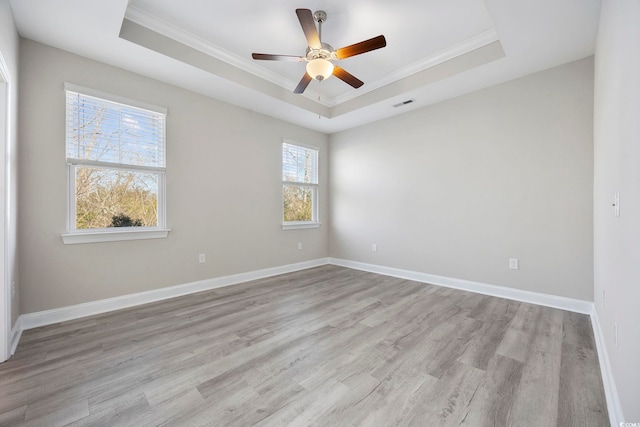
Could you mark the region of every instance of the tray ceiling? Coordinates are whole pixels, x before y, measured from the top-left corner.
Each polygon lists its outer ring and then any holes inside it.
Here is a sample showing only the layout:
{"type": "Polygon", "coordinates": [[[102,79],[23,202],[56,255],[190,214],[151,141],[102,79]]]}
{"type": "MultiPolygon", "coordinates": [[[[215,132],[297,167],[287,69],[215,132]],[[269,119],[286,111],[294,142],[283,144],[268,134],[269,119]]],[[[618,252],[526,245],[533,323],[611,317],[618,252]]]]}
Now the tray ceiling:
{"type": "Polygon", "coordinates": [[[397,114],[593,54],[598,20],[599,0],[579,0],[523,2],[508,0],[407,0],[396,2],[369,0],[295,2],[276,0],[257,6],[255,1],[244,0],[223,3],[200,0],[111,0],[107,2],[98,0],[10,0],[19,32],[24,37],[136,72],[256,111],[327,133],[338,131],[397,114]],[[388,47],[339,61],[339,65],[366,83],[359,89],[354,89],[335,77],[319,82],[314,80],[302,96],[291,93],[304,73],[304,63],[251,60],[251,52],[296,55],[305,55],[306,42],[295,13],[296,8],[327,11],[328,17],[322,28],[322,40],[337,49],[384,33],[388,47]],[[415,102],[398,107],[393,106],[410,99],[415,102]]]}

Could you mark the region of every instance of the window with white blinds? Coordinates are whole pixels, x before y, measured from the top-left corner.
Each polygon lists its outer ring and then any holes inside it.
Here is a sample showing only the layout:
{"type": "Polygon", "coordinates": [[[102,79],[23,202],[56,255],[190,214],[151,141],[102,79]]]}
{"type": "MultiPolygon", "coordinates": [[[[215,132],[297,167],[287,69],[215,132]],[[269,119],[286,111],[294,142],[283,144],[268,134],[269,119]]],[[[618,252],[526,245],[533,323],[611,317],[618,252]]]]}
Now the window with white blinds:
{"type": "Polygon", "coordinates": [[[318,226],[318,149],[303,146],[286,141],[282,145],[282,170],[283,192],[283,228],[297,228],[318,226]]]}
{"type": "Polygon", "coordinates": [[[282,150],[283,162],[283,181],[302,184],[318,184],[318,150],[305,147],[284,142],[282,150]]]}
{"type": "Polygon", "coordinates": [[[68,228],[70,233],[84,233],[98,230],[102,233],[161,229],[165,229],[165,188],[166,146],[165,135],[166,109],[72,85],[66,83],[66,156],[69,178],[69,203],[68,228]]]}
{"type": "Polygon", "coordinates": [[[145,169],[164,170],[166,165],[165,156],[165,114],[135,107],[68,90],[66,94],[67,109],[67,161],[101,163],[112,166],[134,166],[145,169]]]}

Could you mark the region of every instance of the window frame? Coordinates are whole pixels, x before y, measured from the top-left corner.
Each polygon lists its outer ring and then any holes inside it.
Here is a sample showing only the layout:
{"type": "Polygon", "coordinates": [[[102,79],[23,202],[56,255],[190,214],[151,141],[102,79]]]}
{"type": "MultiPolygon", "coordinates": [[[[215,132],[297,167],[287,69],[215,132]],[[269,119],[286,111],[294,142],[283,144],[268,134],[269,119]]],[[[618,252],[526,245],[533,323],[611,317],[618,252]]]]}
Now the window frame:
{"type": "MultiPolygon", "coordinates": [[[[61,235],[64,244],[90,243],[145,239],[166,238],[170,230],[166,227],[166,167],[155,167],[76,159],[67,158],[67,148],[69,137],[65,121],[65,154],[67,182],[67,232],[61,235]],[[157,187],[157,225],[153,227],[119,227],[80,229],[76,229],[76,170],[82,167],[88,167],[116,171],[125,171],[137,173],[150,173],[157,174],[158,180],[157,187]]],[[[64,84],[66,121],[70,119],[70,113],[67,103],[67,92],[73,92],[82,95],[96,98],[111,103],[161,114],[165,116],[163,131],[164,155],[166,160],[166,115],[167,111],[165,108],[152,105],[69,83],[64,84]]]]}
{"type": "Polygon", "coordinates": [[[281,213],[282,229],[285,230],[319,228],[321,224],[319,216],[319,192],[320,170],[320,150],[318,147],[286,139],[284,138],[280,147],[281,163],[280,174],[282,183],[281,192],[281,213]],[[286,181],[282,179],[284,164],[284,158],[282,154],[284,144],[292,145],[306,149],[315,151],[317,156],[316,169],[317,179],[318,183],[306,183],[294,181],[286,181]],[[284,189],[287,185],[292,186],[308,188],[312,189],[312,210],[311,208],[312,217],[312,221],[284,221],[284,189]]]}

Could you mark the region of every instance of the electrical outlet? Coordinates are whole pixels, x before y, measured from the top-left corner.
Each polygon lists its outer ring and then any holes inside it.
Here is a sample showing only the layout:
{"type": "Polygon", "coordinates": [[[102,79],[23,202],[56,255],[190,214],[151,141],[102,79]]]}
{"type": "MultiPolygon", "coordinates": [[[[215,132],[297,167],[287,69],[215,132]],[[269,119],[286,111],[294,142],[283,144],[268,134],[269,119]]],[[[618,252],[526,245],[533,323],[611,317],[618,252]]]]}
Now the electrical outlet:
{"type": "Polygon", "coordinates": [[[11,287],[12,285],[12,298],[15,297],[16,288],[15,287],[15,281],[13,281],[11,287]]]}
{"type": "Polygon", "coordinates": [[[620,193],[618,192],[617,191],[614,195],[614,204],[613,202],[614,210],[614,214],[616,217],[620,217],[620,193]]]}
{"type": "Polygon", "coordinates": [[[199,263],[205,263],[206,261],[206,257],[204,253],[200,253],[198,259],[199,263]]]}
{"type": "Polygon", "coordinates": [[[297,248],[299,249],[297,250],[302,250],[302,242],[298,242],[297,248]]]}
{"type": "Polygon", "coordinates": [[[377,250],[377,244],[372,244],[371,250],[372,252],[376,252],[377,250]]]}
{"type": "Polygon", "coordinates": [[[519,269],[519,260],[515,258],[510,258],[509,261],[509,268],[512,269],[519,269]]]}

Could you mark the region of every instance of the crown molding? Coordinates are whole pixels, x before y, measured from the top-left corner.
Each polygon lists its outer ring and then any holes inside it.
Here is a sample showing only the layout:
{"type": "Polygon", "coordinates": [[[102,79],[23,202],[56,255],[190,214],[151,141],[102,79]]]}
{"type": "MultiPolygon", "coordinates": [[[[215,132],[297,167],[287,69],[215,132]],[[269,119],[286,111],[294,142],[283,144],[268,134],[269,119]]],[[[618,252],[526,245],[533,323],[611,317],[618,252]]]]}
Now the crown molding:
{"type": "Polygon", "coordinates": [[[347,92],[330,100],[331,102],[328,106],[332,107],[354,99],[366,93],[377,89],[452,59],[465,54],[499,40],[498,34],[494,28],[490,28],[448,48],[442,50],[396,70],[373,82],[367,82],[366,90],[357,92],[353,91],[347,92]]]}
{"type": "MultiPolygon", "coordinates": [[[[299,83],[258,65],[254,62],[239,56],[199,36],[189,32],[155,15],[145,11],[133,5],[129,5],[124,18],[149,29],[193,48],[235,67],[252,74],[266,81],[279,86],[287,90],[292,90],[299,83]]],[[[382,78],[372,82],[367,82],[366,88],[355,91],[349,91],[335,97],[317,96],[321,94],[310,88],[302,95],[318,104],[331,108],[354,99],[360,96],[432,67],[454,58],[465,54],[499,40],[498,34],[494,28],[490,28],[456,44],[412,63],[386,75],[382,78]]]]}
{"type": "Polygon", "coordinates": [[[189,32],[155,15],[145,11],[133,5],[129,5],[126,11],[124,18],[160,34],[177,41],[213,57],[279,86],[292,91],[298,83],[291,80],[258,65],[253,62],[212,43],[204,38],[189,32]]]}

